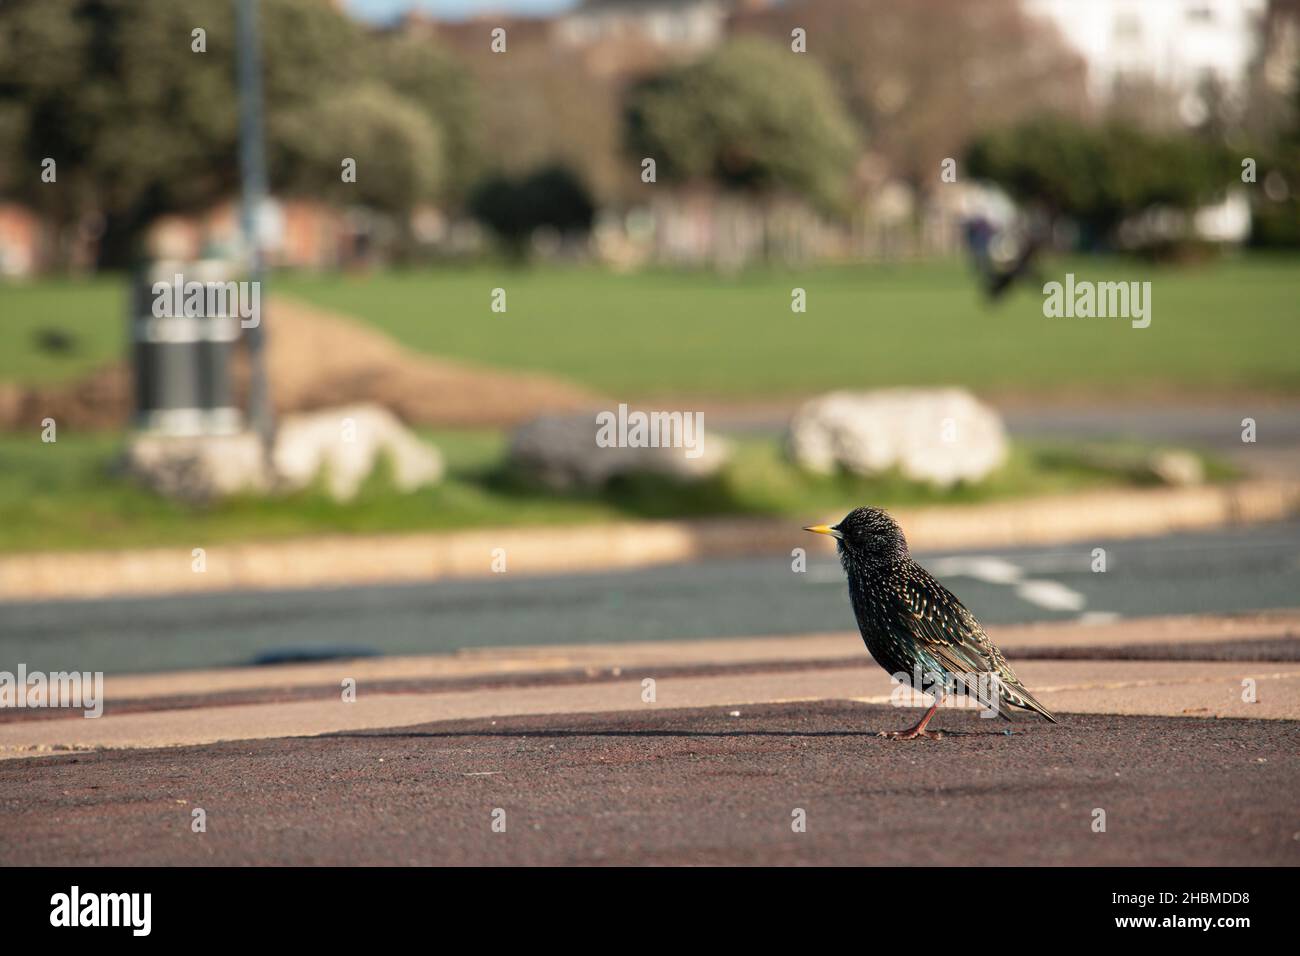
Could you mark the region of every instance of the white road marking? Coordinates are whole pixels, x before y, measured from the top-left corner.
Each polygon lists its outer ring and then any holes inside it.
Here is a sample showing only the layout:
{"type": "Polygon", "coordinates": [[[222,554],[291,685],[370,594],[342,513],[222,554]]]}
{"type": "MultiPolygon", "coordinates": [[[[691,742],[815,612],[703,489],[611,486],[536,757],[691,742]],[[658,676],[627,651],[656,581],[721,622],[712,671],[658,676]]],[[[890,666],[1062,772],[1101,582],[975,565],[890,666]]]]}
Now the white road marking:
{"type": "Polygon", "coordinates": [[[1018,597],[1028,603],[1053,611],[1081,611],[1086,605],[1086,596],[1059,582],[1046,579],[1030,579],[1025,577],[1025,569],[1017,564],[997,556],[977,555],[973,556],[955,556],[931,562],[930,571],[938,577],[962,576],[988,583],[1011,586],[1018,597]]]}
{"type": "MultiPolygon", "coordinates": [[[[1022,565],[994,555],[955,555],[930,560],[926,566],[937,579],[964,577],[987,583],[1011,587],[1018,598],[1030,604],[1052,611],[1083,612],[1087,602],[1085,595],[1057,581],[1043,578],[1028,578],[1022,565]]],[[[1082,571],[1089,567],[1086,556],[1059,554],[1028,559],[1034,570],[1082,571]]],[[[809,569],[810,579],[820,582],[837,582],[842,580],[843,570],[831,565],[818,565],[809,569]]],[[[1089,623],[1097,623],[1119,619],[1115,612],[1094,611],[1083,613],[1080,619],[1089,623]]]]}
{"type": "Polygon", "coordinates": [[[957,556],[932,562],[928,568],[935,577],[962,576],[989,583],[1009,585],[1021,581],[1025,575],[1023,569],[1017,565],[995,556],[957,556]]]}
{"type": "Polygon", "coordinates": [[[1047,609],[1061,611],[1082,611],[1086,604],[1086,599],[1084,595],[1058,582],[1044,579],[1022,581],[1015,587],[1015,592],[1021,599],[1047,609]]]}

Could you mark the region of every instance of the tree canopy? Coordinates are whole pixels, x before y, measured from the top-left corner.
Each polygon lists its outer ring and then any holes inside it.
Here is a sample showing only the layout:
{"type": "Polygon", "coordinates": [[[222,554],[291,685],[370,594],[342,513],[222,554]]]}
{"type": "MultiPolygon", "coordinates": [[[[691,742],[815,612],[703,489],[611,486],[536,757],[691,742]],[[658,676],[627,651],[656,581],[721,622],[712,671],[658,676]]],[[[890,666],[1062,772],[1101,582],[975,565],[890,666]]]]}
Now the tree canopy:
{"type": "Polygon", "coordinates": [[[806,30],[808,57],[823,66],[874,154],[886,160],[891,175],[931,189],[939,182],[937,171],[943,158],[959,156],[966,141],[977,132],[1047,110],[1064,115],[1078,114],[1084,102],[1084,66],[1049,25],[1028,15],[1019,0],[789,0],[741,18],[739,27],[787,46],[795,26],[806,30]]]}
{"type": "Polygon", "coordinates": [[[482,181],[471,195],[468,205],[473,215],[492,230],[510,253],[518,257],[526,256],[528,241],[536,230],[547,226],[562,234],[584,233],[590,230],[595,214],[595,205],[588,189],[577,175],[563,165],[548,165],[521,176],[495,174],[482,181]]]}
{"type": "Polygon", "coordinates": [[[757,190],[786,189],[832,209],[843,200],[858,151],[857,134],[828,77],[812,60],[756,37],[729,42],[704,59],[648,79],[629,92],[626,110],[628,146],[636,156],[655,158],[658,177],[678,181],[711,180],[728,187],[757,190]]]}
{"type": "Polygon", "coordinates": [[[1237,167],[1219,146],[1184,135],[1147,133],[1130,126],[1114,123],[1097,126],[1082,125],[1047,116],[986,133],[972,143],[966,160],[970,175],[996,182],[1017,200],[1035,202],[1052,212],[1074,218],[1102,239],[1124,218],[1156,204],[1187,210],[1221,198],[1237,167]]]}
{"type": "MultiPolygon", "coordinates": [[[[125,258],[139,232],[158,213],[196,209],[231,194],[238,186],[238,108],[235,84],[235,23],[232,4],[207,0],[10,0],[0,7],[0,189],[36,207],[62,230],[89,216],[102,218],[105,254],[125,258]],[[41,163],[47,156],[57,162],[57,189],[40,181],[41,163]],[[193,50],[192,30],[203,29],[206,51],[193,50]]],[[[260,7],[269,174],[273,190],[293,192],[328,180],[339,184],[341,159],[358,158],[357,191],[334,196],[398,210],[430,196],[471,161],[468,134],[471,103],[466,85],[440,82],[457,70],[426,44],[424,63],[402,44],[374,35],[321,0],[263,0],[260,7]]]]}

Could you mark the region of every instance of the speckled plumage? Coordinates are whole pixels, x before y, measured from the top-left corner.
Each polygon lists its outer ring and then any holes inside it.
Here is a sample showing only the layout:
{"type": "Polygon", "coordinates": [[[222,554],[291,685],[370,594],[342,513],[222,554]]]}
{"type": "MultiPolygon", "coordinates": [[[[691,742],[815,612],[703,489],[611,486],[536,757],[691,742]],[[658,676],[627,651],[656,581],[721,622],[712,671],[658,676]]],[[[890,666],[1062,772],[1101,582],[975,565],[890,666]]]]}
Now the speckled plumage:
{"type": "Polygon", "coordinates": [[[963,675],[996,674],[999,714],[1009,720],[1008,705],[1032,711],[1055,723],[1055,719],[1024,686],[970,611],[948,590],[911,558],[902,530],[888,514],[878,509],[858,508],[828,531],[836,535],[840,558],[848,579],[850,598],[861,635],[871,655],[889,674],[921,675],[924,688],[952,692],[963,675]]]}

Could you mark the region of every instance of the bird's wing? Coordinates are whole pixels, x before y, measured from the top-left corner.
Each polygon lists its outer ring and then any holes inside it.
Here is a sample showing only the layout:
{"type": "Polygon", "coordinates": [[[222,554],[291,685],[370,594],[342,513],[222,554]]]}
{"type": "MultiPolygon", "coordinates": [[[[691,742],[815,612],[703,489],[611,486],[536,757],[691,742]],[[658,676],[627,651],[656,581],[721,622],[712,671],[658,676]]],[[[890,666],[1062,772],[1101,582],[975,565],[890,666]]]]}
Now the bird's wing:
{"type": "Polygon", "coordinates": [[[905,575],[900,575],[895,582],[899,622],[913,637],[923,650],[938,657],[948,669],[958,673],[976,673],[994,671],[1005,677],[1015,678],[1001,653],[988,637],[982,627],[960,600],[919,566],[915,566],[905,575]]]}
{"type": "Polygon", "coordinates": [[[915,565],[905,574],[897,577],[895,583],[898,605],[899,624],[913,636],[920,650],[952,673],[959,674],[995,673],[1002,685],[1001,694],[1013,704],[1033,710],[1054,721],[1054,717],[1024,688],[998,647],[994,644],[971,612],[949,591],[920,566],[915,565]]]}

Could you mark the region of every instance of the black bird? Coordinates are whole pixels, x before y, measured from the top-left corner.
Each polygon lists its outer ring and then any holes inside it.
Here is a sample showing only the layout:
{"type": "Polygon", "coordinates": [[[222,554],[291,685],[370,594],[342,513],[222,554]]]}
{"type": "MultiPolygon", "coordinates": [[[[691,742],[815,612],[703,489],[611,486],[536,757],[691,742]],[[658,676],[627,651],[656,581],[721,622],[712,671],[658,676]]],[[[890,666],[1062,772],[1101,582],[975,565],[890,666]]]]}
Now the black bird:
{"type": "Polygon", "coordinates": [[[74,336],[60,329],[53,328],[37,329],[32,336],[39,351],[58,354],[64,354],[72,352],[76,343],[74,336]]]}
{"type": "Polygon", "coordinates": [[[1056,719],[1026,689],[970,611],[957,598],[911,558],[904,535],[895,520],[883,510],[858,507],[836,525],[811,526],[803,530],[835,536],[859,630],[872,657],[891,675],[905,674],[914,687],[934,696],[935,702],[918,723],[907,730],[880,734],[901,739],[925,738],[936,739],[941,735],[924,729],[947,694],[959,692],[975,695],[987,708],[995,708],[998,715],[1010,721],[1009,706],[1030,710],[1056,724],[1056,719]]]}

